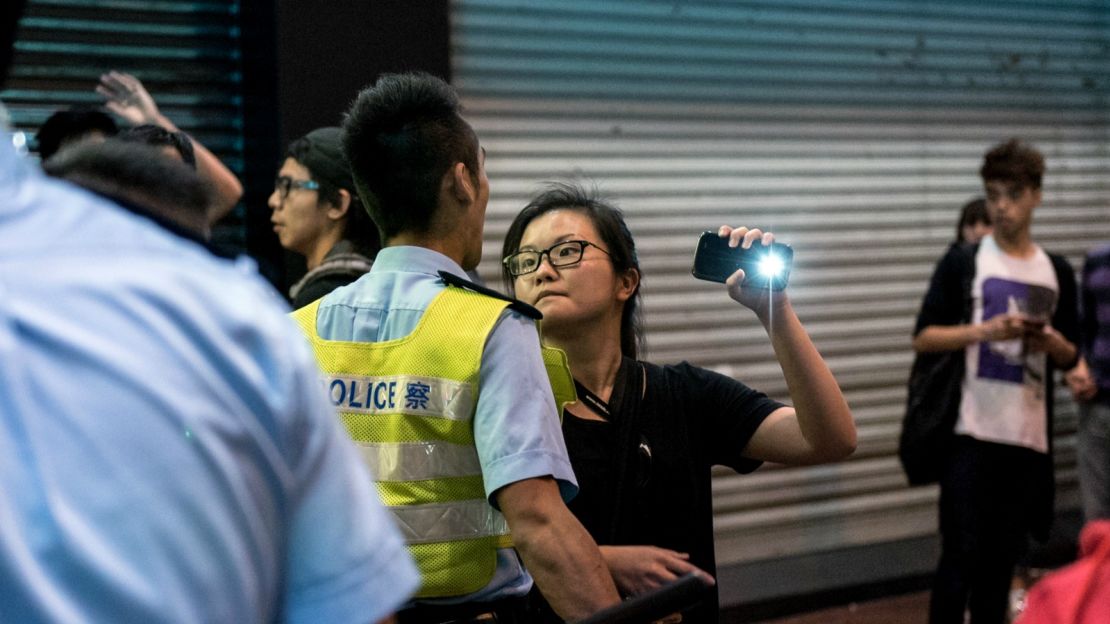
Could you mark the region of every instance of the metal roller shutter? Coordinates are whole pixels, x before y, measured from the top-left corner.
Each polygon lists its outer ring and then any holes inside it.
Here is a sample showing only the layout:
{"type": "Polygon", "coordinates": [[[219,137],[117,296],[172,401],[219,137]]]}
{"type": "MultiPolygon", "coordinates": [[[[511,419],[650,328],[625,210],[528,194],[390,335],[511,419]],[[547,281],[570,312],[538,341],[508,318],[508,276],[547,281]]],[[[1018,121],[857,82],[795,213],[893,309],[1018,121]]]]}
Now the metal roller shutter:
{"type": "MultiPolygon", "coordinates": [[[[154,97],[163,113],[222,159],[238,175],[243,167],[242,103],[237,0],[180,1],[162,0],[28,0],[15,45],[16,54],[5,89],[0,96],[11,113],[13,126],[32,137],[41,124],[53,111],[76,104],[99,105],[103,100],[93,91],[101,73],[115,69],[135,74],[154,97]]],[[[243,220],[241,207],[223,221],[215,233],[218,242],[243,248],[243,220]]]]}
{"type": "MultiPolygon", "coordinates": [[[[715,286],[694,280],[689,274],[696,235],[725,222],[771,229],[797,251],[791,293],[796,309],[845,390],[859,424],[859,451],[846,463],[810,468],[765,467],[753,475],[715,474],[714,490],[719,563],[726,565],[928,535],[935,531],[935,488],[907,488],[894,454],[904,401],[913,321],[933,266],[953,236],[959,207],[982,191],[976,172],[986,148],[1014,135],[1039,146],[1048,160],[1043,205],[1036,214],[1035,238],[1048,249],[1067,254],[1077,267],[1085,250],[1110,236],[1110,26],[1110,5],[1103,1],[937,2],[830,0],[727,2],[457,0],[452,7],[453,72],[468,115],[486,145],[492,192],[481,273],[496,282],[500,245],[509,221],[544,180],[577,173],[595,181],[625,209],[644,267],[648,359],[665,363],[684,359],[734,376],[781,399],[787,394],[762,327],[715,286]]],[[[1074,408],[1061,398],[1057,444],[1064,505],[1074,496],[1074,408]]]]}

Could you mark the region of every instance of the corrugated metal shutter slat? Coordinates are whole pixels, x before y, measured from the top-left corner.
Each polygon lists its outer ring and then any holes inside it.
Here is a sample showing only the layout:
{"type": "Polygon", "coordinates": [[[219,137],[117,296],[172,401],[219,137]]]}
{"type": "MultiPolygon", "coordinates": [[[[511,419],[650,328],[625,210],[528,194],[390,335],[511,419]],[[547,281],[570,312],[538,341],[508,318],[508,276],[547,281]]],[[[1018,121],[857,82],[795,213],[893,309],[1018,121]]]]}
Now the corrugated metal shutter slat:
{"type": "MultiPolygon", "coordinates": [[[[238,0],[200,2],[105,0],[28,0],[15,45],[16,54],[6,88],[0,95],[10,111],[14,127],[33,136],[46,118],[58,109],[73,105],[99,106],[103,99],[94,92],[100,74],[113,69],[135,74],[154,97],[163,114],[210,149],[237,173],[242,171],[243,138],[239,11],[238,0]]],[[[219,243],[232,248],[244,248],[245,231],[240,211],[222,221],[214,234],[219,243]]]]}
{"type": "MultiPolygon", "coordinates": [[[[454,76],[471,120],[487,148],[491,191],[482,274],[499,283],[497,258],[508,223],[544,179],[586,174],[624,208],[644,262],[648,359],[663,362],[685,359],[732,375],[783,399],[786,388],[761,326],[715,286],[696,281],[688,273],[697,232],[725,223],[765,226],[797,249],[791,299],[854,406],[860,428],[860,451],[846,464],[813,468],[768,467],[746,477],[715,471],[718,559],[723,565],[925,535],[935,531],[935,489],[907,489],[894,456],[910,361],[909,334],[932,267],[952,238],[959,207],[982,190],[976,173],[984,150],[1013,135],[1035,142],[1049,161],[1042,205],[1033,232],[1043,247],[1067,254],[1076,266],[1089,246],[1110,236],[1110,6],[1103,2],[879,2],[875,0],[798,0],[733,3],[708,2],[456,0],[453,9],[454,76]]],[[[1063,501],[1074,499],[1074,408],[1060,392],[1057,450],[1063,501]]]]}

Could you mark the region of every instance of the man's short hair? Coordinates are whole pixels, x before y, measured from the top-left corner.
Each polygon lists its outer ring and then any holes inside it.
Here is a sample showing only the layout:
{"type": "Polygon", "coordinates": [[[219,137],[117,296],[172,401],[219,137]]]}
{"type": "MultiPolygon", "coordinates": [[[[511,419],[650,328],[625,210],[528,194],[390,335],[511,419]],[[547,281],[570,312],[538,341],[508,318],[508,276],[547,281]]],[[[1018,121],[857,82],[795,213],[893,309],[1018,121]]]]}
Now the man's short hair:
{"type": "Polygon", "coordinates": [[[983,182],[1000,181],[1034,189],[1040,189],[1045,168],[1043,155],[1032,146],[1016,138],[1014,138],[995,146],[986,153],[980,171],[983,182]]]}
{"type": "Polygon", "coordinates": [[[171,131],[154,124],[143,124],[120,132],[116,138],[121,141],[137,143],[155,147],[173,147],[184,162],[195,170],[196,166],[195,151],[191,140],[185,133],[178,131],[171,131]]]}
{"type": "Polygon", "coordinates": [[[53,113],[42,125],[36,134],[37,147],[40,158],[44,161],[52,157],[65,143],[97,131],[107,137],[114,136],[118,130],[116,123],[108,114],[99,109],[87,107],[73,107],[53,113]]]}
{"type": "Polygon", "coordinates": [[[380,231],[383,242],[403,231],[428,232],[438,206],[440,185],[444,175],[458,162],[464,163],[477,181],[479,157],[477,136],[460,115],[460,106],[456,92],[443,80],[425,73],[385,74],[372,86],[361,91],[344,119],[344,148],[359,195],[380,231]]]}
{"type": "Polygon", "coordinates": [[[63,150],[42,165],[48,175],[67,180],[96,193],[127,204],[148,209],[155,214],[180,216],[185,218],[173,220],[203,223],[210,197],[208,187],[190,167],[165,156],[157,148],[139,143],[130,143],[112,139],[104,142],[80,144],[63,150]]]}

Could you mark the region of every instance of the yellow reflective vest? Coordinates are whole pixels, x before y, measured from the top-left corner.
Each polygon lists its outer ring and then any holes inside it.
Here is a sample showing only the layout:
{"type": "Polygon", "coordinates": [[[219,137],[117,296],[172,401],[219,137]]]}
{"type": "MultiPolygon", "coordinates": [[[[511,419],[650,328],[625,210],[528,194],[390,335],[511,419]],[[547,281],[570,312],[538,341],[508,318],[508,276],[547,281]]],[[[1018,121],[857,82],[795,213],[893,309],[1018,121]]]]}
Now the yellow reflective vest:
{"type": "MultiPolygon", "coordinates": [[[[505,518],[487,501],[473,431],[473,418],[478,396],[479,369],[486,339],[509,301],[450,286],[434,298],[411,334],[399,339],[374,343],[323,340],[315,331],[319,300],[294,312],[293,316],[310,340],[331,399],[372,473],[381,499],[393,515],[422,574],[423,583],[417,598],[462,596],[487,586],[496,568],[496,549],[512,545],[505,518]]],[[[564,352],[544,347],[543,355],[559,409],[575,399],[573,383],[564,352]]]]}

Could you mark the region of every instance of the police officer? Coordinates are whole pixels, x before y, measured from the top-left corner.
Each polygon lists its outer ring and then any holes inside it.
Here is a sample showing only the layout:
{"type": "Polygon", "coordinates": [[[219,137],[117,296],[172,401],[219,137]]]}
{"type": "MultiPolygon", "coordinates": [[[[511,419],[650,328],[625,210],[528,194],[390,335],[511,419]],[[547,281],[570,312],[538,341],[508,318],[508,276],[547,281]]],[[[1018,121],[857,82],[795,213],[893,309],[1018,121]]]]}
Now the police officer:
{"type": "Polygon", "coordinates": [[[423,586],[400,617],[401,623],[485,620],[521,621],[520,603],[534,580],[558,613],[566,619],[578,619],[619,601],[615,586],[594,542],[564,504],[578,490],[561,435],[555,395],[572,401],[572,382],[561,353],[542,354],[533,309],[466,282],[465,271],[479,264],[489,187],[484,167],[485,155],[472,128],[460,117],[457,95],[445,82],[425,74],[386,75],[358,95],[344,123],[344,146],[359,195],[379,229],[384,246],[369,274],[294,314],[313,344],[334,402],[377,480],[379,493],[396,518],[423,576],[423,586]]]}

